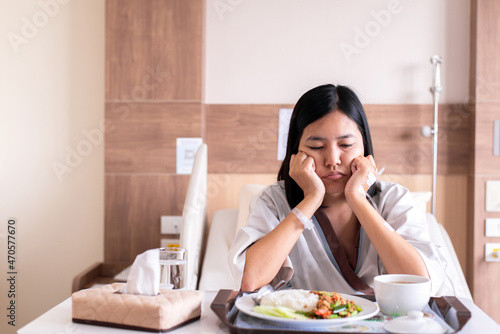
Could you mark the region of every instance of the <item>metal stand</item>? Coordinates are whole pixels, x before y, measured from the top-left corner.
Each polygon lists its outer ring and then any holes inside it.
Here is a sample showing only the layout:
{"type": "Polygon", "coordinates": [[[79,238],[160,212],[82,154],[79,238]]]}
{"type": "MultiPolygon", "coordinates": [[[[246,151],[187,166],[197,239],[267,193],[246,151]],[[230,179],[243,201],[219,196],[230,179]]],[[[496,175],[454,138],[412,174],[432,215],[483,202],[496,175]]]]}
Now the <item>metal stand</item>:
{"type": "Polygon", "coordinates": [[[437,173],[437,164],[438,142],[438,104],[440,92],[442,91],[442,88],[440,80],[440,66],[442,62],[442,58],[437,55],[433,55],[430,60],[433,66],[433,83],[430,90],[433,95],[434,105],[434,121],[432,129],[428,126],[424,126],[421,131],[423,136],[428,137],[433,134],[433,162],[432,185],[432,213],[435,217],[436,209],[436,195],[437,173]]]}

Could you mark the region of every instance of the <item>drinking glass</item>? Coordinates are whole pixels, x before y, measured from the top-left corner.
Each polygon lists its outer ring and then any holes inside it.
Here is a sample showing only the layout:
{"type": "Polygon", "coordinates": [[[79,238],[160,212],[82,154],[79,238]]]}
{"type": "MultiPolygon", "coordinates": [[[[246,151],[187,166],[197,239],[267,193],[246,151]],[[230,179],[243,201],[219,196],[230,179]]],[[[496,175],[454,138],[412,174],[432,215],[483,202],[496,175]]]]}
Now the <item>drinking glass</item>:
{"type": "Polygon", "coordinates": [[[160,289],[186,289],[187,266],[186,253],[186,249],[179,247],[168,247],[164,248],[160,248],[159,252],[160,274],[160,289]]]}

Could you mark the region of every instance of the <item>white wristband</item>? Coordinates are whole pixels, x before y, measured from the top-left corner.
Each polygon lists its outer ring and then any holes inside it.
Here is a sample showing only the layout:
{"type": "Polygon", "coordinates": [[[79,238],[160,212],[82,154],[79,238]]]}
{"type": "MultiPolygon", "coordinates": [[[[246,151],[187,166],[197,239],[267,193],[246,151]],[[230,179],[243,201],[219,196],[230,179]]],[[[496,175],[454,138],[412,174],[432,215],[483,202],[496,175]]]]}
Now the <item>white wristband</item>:
{"type": "Polygon", "coordinates": [[[378,171],[377,175],[374,175],[373,172],[371,172],[369,173],[365,184],[359,186],[358,190],[364,195],[365,195],[368,190],[376,181],[382,174],[385,170],[385,166],[378,171]]]}
{"type": "Polygon", "coordinates": [[[305,229],[310,230],[312,229],[314,225],[312,220],[307,218],[296,206],[295,208],[293,208],[291,212],[303,223],[305,229]]]}
{"type": "Polygon", "coordinates": [[[376,182],[377,178],[373,173],[374,172],[370,172],[368,175],[366,182],[364,185],[359,185],[359,186],[358,190],[364,195],[365,195],[368,189],[376,182]]]}

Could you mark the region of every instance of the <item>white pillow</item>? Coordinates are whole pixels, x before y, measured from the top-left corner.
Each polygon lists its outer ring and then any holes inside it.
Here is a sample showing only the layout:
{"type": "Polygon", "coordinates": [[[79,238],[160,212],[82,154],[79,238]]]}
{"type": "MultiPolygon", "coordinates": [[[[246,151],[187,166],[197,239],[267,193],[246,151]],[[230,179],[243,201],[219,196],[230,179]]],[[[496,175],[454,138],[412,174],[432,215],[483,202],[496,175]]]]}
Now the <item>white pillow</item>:
{"type": "Polygon", "coordinates": [[[432,192],[428,191],[423,191],[419,192],[410,192],[415,202],[416,206],[420,208],[425,212],[427,212],[427,204],[430,200],[432,196],[432,192]]]}
{"type": "Polygon", "coordinates": [[[241,187],[240,191],[239,200],[239,206],[238,219],[235,230],[235,236],[239,229],[245,226],[248,218],[250,204],[253,197],[259,194],[262,189],[266,187],[266,185],[250,184],[246,184],[241,187]]]}

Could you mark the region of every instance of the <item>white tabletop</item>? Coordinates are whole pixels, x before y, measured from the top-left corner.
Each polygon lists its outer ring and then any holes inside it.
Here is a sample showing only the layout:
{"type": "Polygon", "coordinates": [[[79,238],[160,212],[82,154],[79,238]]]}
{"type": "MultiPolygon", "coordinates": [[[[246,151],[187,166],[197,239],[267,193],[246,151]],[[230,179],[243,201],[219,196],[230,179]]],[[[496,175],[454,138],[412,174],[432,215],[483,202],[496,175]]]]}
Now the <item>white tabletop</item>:
{"type": "MultiPolygon", "coordinates": [[[[72,302],[70,297],[17,331],[18,334],[51,334],[55,333],[76,334],[118,334],[147,333],[144,331],[132,330],[73,323],[71,318],[72,308],[72,302]]],[[[173,334],[204,333],[229,333],[228,329],[217,318],[210,308],[210,305],[217,293],[216,291],[208,291],[204,293],[202,304],[202,311],[200,320],[191,323],[172,331],[167,332],[173,334]]]]}
{"type": "MultiPolygon", "coordinates": [[[[124,334],[139,333],[143,334],[146,332],[82,324],[73,323],[71,317],[71,297],[64,301],[17,331],[18,334],[41,334],[48,333],[83,334],[93,334],[97,333],[112,334],[124,334]]],[[[210,308],[210,305],[218,292],[215,291],[206,291],[203,297],[201,316],[200,320],[194,322],[168,333],[176,334],[199,333],[229,333],[228,328],[221,322],[210,308]]],[[[459,298],[466,308],[471,311],[472,317],[468,322],[460,333],[470,334],[483,333],[500,333],[500,326],[487,315],[471,301],[465,298],[459,298]]]]}

